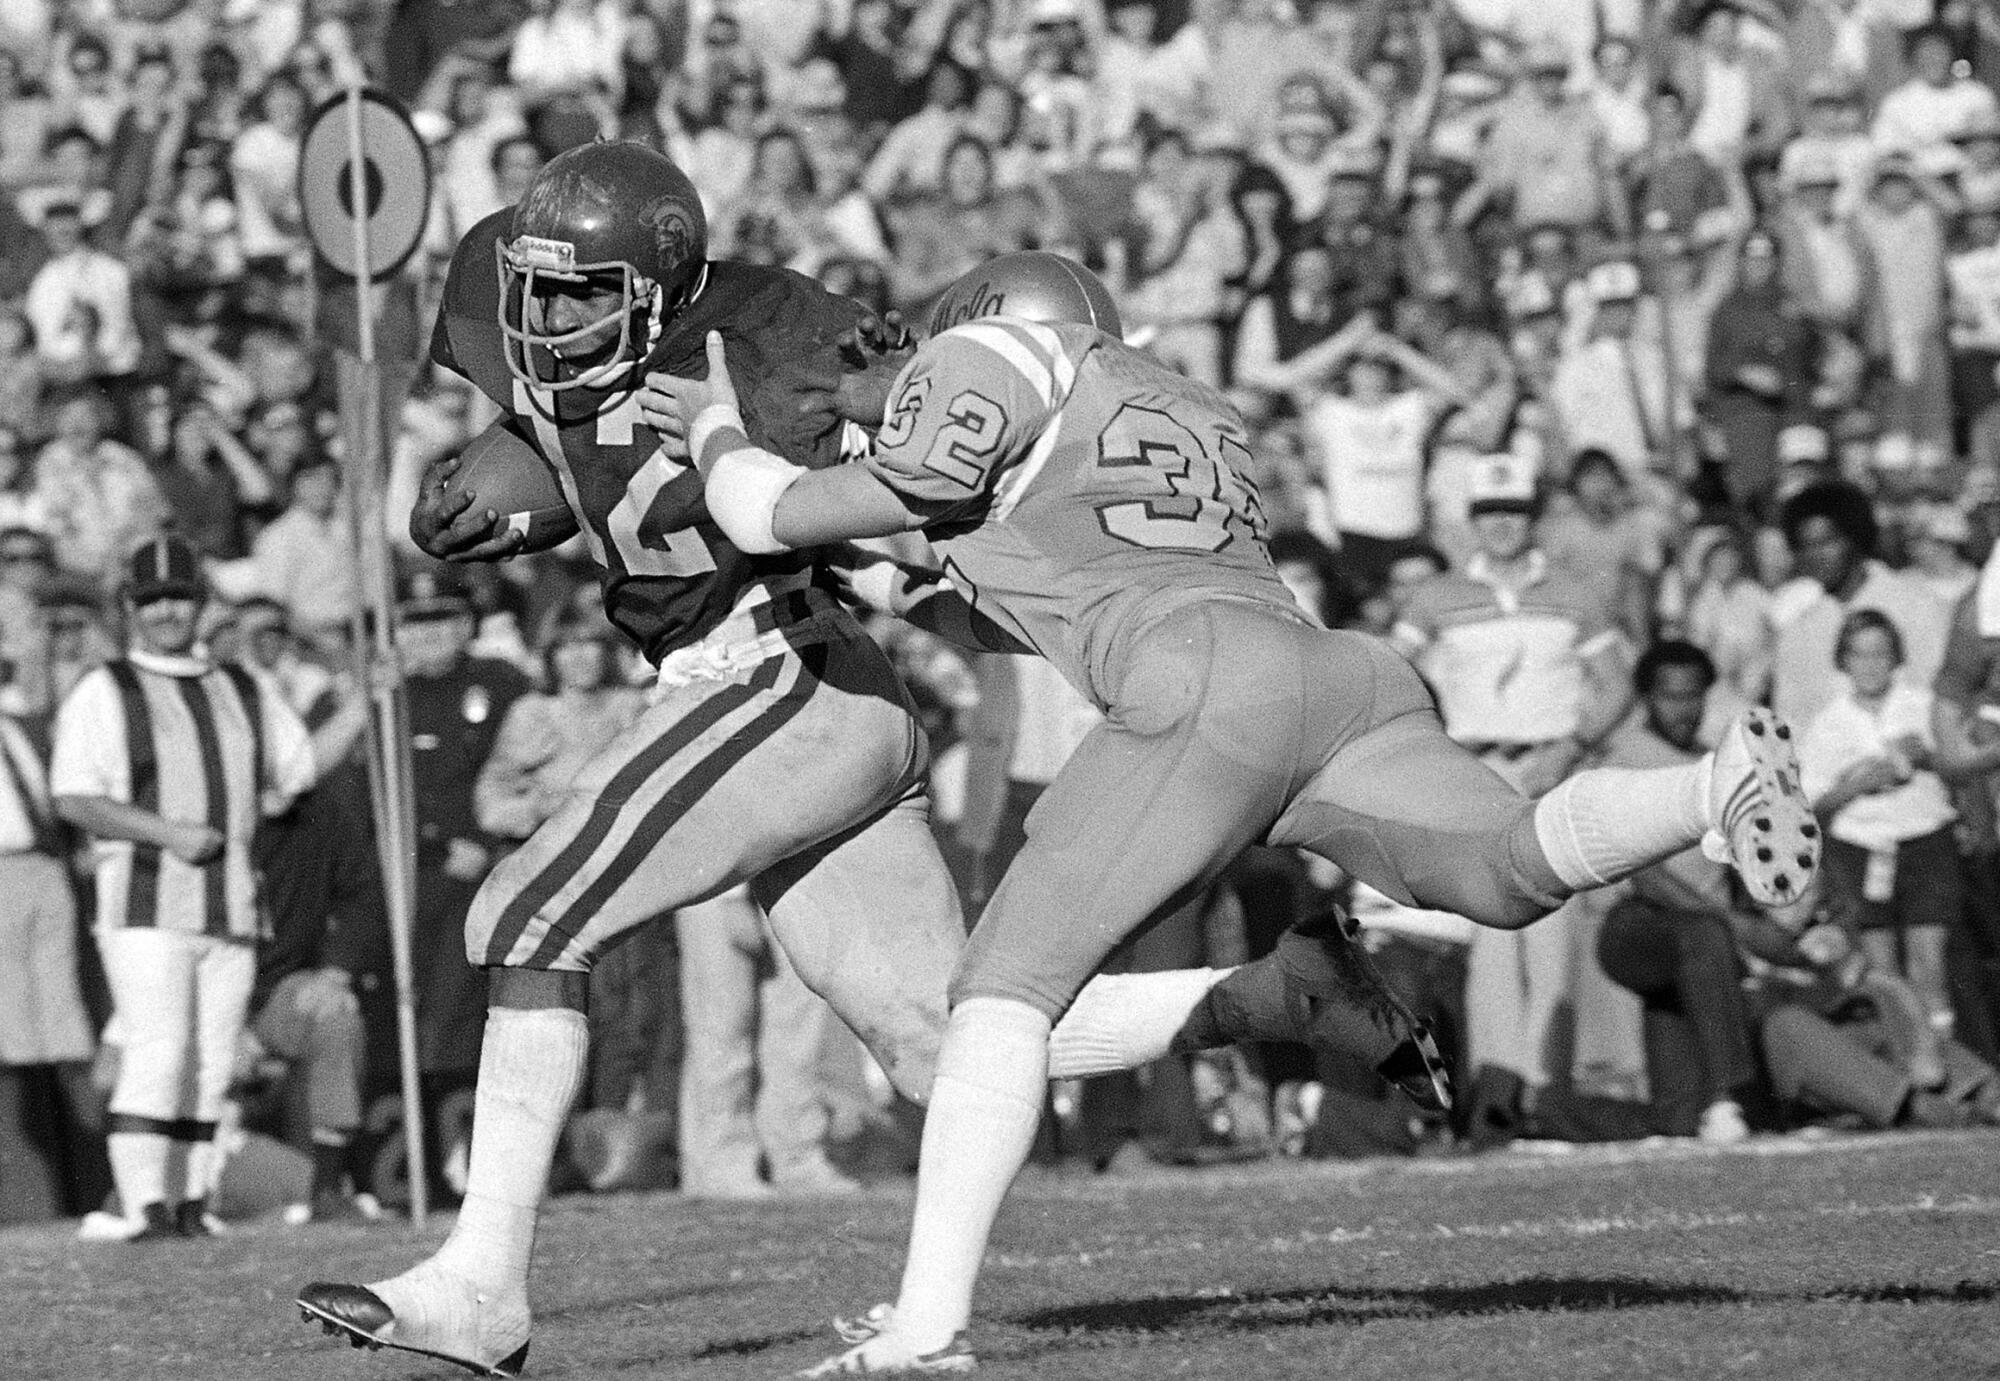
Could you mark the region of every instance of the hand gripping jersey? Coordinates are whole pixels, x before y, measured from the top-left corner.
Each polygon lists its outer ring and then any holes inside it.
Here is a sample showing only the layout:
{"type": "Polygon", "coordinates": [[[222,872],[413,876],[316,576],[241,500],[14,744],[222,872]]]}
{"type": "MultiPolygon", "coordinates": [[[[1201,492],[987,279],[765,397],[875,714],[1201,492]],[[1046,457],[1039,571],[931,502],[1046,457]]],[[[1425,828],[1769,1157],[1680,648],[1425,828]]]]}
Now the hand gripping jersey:
{"type": "Polygon", "coordinates": [[[1235,597],[1298,611],[1268,558],[1260,496],[1242,471],[1250,455],[1244,422],[1223,397],[1091,327],[990,317],[953,328],[927,341],[897,380],[875,450],[864,463],[918,515],[955,585],[978,609],[1027,642],[1103,708],[1109,699],[1103,677],[1119,655],[1121,639],[1159,615],[1197,598],[1235,597]]]}
{"type": "Polygon", "coordinates": [[[860,306],[786,270],[723,262],[709,264],[706,283],[686,309],[659,332],[636,367],[611,371],[604,385],[554,392],[532,388],[510,373],[502,354],[494,244],[505,232],[511,207],[482,220],[460,243],[450,265],[431,348],[434,362],[474,383],[509,415],[508,425],[538,450],[555,469],[599,571],[606,616],[653,660],[706,634],[727,615],[752,584],[766,577],[810,572],[810,558],[798,554],[753,558],[737,551],[708,518],[699,473],[667,456],[656,435],[639,419],[635,393],[645,374],[660,371],[697,378],[706,374],[705,335],[711,328],[723,334],[747,430],[758,443],[813,468],[838,462],[843,425],[826,390],[840,368],[835,342],[860,317],[860,306]]]}

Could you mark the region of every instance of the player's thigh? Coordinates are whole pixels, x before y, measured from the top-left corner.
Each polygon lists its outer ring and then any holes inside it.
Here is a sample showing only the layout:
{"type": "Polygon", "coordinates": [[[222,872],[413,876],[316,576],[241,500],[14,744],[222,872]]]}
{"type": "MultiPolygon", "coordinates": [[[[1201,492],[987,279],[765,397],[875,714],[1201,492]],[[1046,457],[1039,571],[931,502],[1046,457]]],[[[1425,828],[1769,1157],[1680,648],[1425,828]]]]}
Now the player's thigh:
{"type": "Polygon", "coordinates": [[[870,643],[837,641],[770,658],[740,683],[701,683],[672,692],[587,766],[563,809],[493,872],[473,905],[467,926],[468,953],[475,963],[545,969],[587,970],[596,956],[644,921],[709,898],[873,814],[923,768],[921,734],[887,663],[870,643]]]}
{"type": "Polygon", "coordinates": [[[868,1047],[899,1091],[919,1102],[926,1100],[947,1012],[946,992],[966,939],[956,892],[930,828],[928,800],[914,783],[892,805],[859,824],[776,865],[756,881],[752,892],[765,907],[775,938],[807,987],[821,996],[868,1047]]]}
{"type": "Polygon", "coordinates": [[[1241,849],[1264,834],[1284,802],[1298,753],[1299,708],[1285,702],[1283,681],[1254,687],[1249,667],[1199,636],[1175,640],[1171,655],[1135,659],[1114,717],[1091,732],[1029,814],[1027,837],[976,925],[953,985],[952,1001],[989,995],[1024,1001],[1055,1017],[1120,943],[1199,892],[1241,849]]]}
{"type": "Polygon", "coordinates": [[[1270,844],[1301,847],[1323,856],[1400,903],[1464,914],[1486,925],[1520,926],[1546,912],[1559,898],[1540,895],[1533,871],[1533,804],[1466,749],[1448,738],[1434,710],[1422,707],[1373,726],[1344,744],[1296,797],[1270,836],[1270,844]]]}

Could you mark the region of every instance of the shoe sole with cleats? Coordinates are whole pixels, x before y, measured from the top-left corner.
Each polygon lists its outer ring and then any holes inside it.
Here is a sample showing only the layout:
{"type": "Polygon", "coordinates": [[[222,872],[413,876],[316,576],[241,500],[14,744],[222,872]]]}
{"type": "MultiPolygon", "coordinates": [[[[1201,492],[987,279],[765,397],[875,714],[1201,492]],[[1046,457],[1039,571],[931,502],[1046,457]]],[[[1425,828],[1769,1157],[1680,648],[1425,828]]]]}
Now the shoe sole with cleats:
{"type": "Polygon", "coordinates": [[[1766,709],[1747,712],[1739,726],[1749,754],[1750,774],[1737,784],[1724,806],[1716,832],[1722,858],[1707,840],[1704,851],[1716,861],[1727,861],[1736,868],[1753,900],[1768,906],[1782,906],[1800,899],[1818,869],[1822,834],[1801,786],[1794,737],[1790,727],[1766,709]]]}

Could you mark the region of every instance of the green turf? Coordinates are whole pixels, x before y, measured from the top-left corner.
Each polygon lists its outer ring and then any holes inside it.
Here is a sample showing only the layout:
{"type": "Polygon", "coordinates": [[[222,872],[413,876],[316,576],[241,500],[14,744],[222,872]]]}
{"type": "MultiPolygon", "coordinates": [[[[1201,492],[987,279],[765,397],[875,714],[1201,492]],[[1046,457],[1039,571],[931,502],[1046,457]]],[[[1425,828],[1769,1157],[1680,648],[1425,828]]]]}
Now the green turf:
{"type": "MultiPolygon", "coordinates": [[[[1602,1377],[1622,1381],[1693,1377],[2000,1378],[2000,1135],[1962,1132],[1766,1144],[1724,1154],[1687,1148],[1360,1166],[1283,1164],[1122,1180],[1025,1179],[995,1235],[974,1340],[995,1378],[1312,1378],[1602,1377]]],[[[897,1276],[909,1195],[899,1185],[840,1202],[736,1207],[684,1204],[667,1195],[560,1200],[545,1221],[534,1292],[538,1321],[530,1377],[765,1377],[786,1375],[834,1350],[825,1319],[889,1296],[897,1276]]],[[[299,1323],[290,1294],[311,1277],[365,1281],[401,1269],[442,1233],[401,1228],[247,1229],[216,1243],[89,1247],[52,1228],[0,1234],[0,1328],[12,1377],[386,1380],[466,1374],[401,1353],[358,1353],[299,1323]]]]}

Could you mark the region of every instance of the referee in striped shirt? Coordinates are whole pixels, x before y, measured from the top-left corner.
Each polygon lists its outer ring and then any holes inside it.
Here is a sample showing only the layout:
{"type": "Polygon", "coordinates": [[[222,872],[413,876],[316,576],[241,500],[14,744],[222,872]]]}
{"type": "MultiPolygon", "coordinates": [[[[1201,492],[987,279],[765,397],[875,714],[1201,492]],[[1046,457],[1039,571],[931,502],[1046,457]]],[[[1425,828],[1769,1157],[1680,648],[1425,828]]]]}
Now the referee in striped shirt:
{"type": "Polygon", "coordinates": [[[95,933],[112,994],[120,1067],[110,1106],[109,1155],[130,1238],[205,1234],[216,1161],[213,1142],[253,981],[260,915],[250,847],[258,822],[310,786],[316,773],[308,731],[279,696],[262,692],[246,671],[209,662],[196,638],[207,595],[199,554],[182,539],[166,535],[134,551],[122,595],[132,641],[128,655],[87,674],[61,705],[49,782],[57,812],[93,839],[97,902],[95,933]]]}

